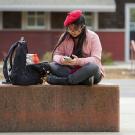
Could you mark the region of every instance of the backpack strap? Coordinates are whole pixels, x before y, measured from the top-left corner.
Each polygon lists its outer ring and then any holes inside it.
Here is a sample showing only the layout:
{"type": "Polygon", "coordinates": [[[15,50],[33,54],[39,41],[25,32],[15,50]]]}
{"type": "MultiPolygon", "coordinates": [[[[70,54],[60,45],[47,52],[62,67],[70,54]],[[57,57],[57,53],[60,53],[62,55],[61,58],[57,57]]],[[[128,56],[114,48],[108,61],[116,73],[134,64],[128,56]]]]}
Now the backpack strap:
{"type": "Polygon", "coordinates": [[[11,52],[9,56],[11,56],[9,58],[9,62],[10,66],[9,71],[13,70],[12,69],[12,64],[13,66],[12,62],[13,63],[12,61],[13,55],[15,51],[16,47],[17,48],[19,44],[18,41],[15,46],[14,46],[12,51],[11,52]]]}
{"type": "Polygon", "coordinates": [[[23,46],[25,47],[26,51],[27,54],[28,52],[28,50],[26,40],[25,42],[24,37],[20,37],[22,38],[16,43],[17,45],[13,50],[12,52],[11,50],[10,58],[9,59],[10,63],[10,67],[9,71],[13,70],[12,69],[12,64],[13,66],[12,62],[13,64],[13,58],[12,60],[13,56],[13,55],[15,51],[15,50],[17,47],[18,46],[24,45],[23,46]]]}
{"type": "MultiPolygon", "coordinates": [[[[6,83],[10,83],[11,82],[9,76],[8,71],[9,73],[8,68],[8,67],[7,63],[10,56],[12,56],[15,50],[18,45],[18,42],[17,42],[13,44],[9,50],[7,55],[3,60],[4,64],[3,62],[3,74],[5,78],[6,82],[6,83]]],[[[10,71],[12,67],[12,60],[10,57],[10,71]]]]}

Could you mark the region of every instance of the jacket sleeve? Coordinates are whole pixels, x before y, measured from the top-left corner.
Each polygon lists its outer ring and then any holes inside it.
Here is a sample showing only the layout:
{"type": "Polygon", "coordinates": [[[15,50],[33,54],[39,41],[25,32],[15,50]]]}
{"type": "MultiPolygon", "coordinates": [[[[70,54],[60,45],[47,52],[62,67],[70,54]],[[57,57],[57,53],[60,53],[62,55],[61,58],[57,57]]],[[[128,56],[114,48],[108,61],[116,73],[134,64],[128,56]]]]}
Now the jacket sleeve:
{"type": "Polygon", "coordinates": [[[76,64],[77,65],[83,66],[84,65],[88,63],[94,63],[98,65],[99,65],[100,62],[101,64],[101,57],[102,49],[101,45],[100,40],[97,34],[94,34],[92,37],[91,42],[88,43],[92,45],[88,45],[88,46],[92,46],[88,48],[91,49],[89,56],[90,57],[82,58],[78,58],[78,60],[76,64]]]}
{"type": "MultiPolygon", "coordinates": [[[[65,53],[64,49],[65,51],[63,41],[56,49],[54,52],[53,57],[53,61],[54,61],[60,64],[62,63],[63,57],[65,53]]],[[[61,37],[60,36],[60,38],[61,38],[61,37]]]]}
{"type": "Polygon", "coordinates": [[[57,63],[62,64],[63,63],[62,59],[63,61],[63,55],[57,55],[59,54],[53,56],[53,61],[55,61],[57,63]]]}

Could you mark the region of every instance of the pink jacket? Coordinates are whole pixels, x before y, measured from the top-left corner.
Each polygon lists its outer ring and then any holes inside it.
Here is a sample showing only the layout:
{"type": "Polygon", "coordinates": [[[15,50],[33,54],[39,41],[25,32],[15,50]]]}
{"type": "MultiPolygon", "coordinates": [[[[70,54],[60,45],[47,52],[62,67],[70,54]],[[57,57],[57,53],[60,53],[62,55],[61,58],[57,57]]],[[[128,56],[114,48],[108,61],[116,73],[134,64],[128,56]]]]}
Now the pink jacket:
{"type": "MultiPolygon", "coordinates": [[[[102,49],[99,37],[98,36],[95,32],[88,30],[86,32],[86,40],[83,45],[83,58],[79,58],[75,65],[83,66],[84,65],[88,63],[94,63],[98,65],[103,76],[104,76],[103,65],[102,67],[101,61],[101,57],[102,49]]],[[[70,38],[66,38],[57,48],[54,53],[53,60],[54,61],[60,64],[62,63],[62,57],[65,56],[71,56],[73,50],[74,44],[73,40],[70,38]]]]}

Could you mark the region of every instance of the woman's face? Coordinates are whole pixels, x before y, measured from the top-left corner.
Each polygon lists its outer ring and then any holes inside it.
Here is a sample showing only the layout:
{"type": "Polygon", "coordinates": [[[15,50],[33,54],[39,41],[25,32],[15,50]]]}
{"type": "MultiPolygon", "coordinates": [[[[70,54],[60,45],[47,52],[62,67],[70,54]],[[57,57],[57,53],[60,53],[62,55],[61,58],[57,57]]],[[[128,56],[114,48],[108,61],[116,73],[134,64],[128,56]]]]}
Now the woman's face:
{"type": "Polygon", "coordinates": [[[85,26],[80,26],[82,25],[78,26],[73,24],[70,24],[67,29],[67,30],[71,36],[76,37],[80,35],[82,31],[82,30],[84,27],[85,26]]]}

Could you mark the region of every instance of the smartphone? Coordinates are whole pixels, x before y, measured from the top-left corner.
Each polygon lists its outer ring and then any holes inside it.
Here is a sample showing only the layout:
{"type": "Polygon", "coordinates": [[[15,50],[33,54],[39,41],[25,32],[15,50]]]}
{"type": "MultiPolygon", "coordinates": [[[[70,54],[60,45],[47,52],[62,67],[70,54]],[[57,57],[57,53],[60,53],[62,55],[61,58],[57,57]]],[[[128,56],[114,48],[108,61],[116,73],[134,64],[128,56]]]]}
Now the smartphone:
{"type": "Polygon", "coordinates": [[[73,59],[71,57],[65,56],[64,55],[64,60],[67,61],[71,61],[73,59]]]}

